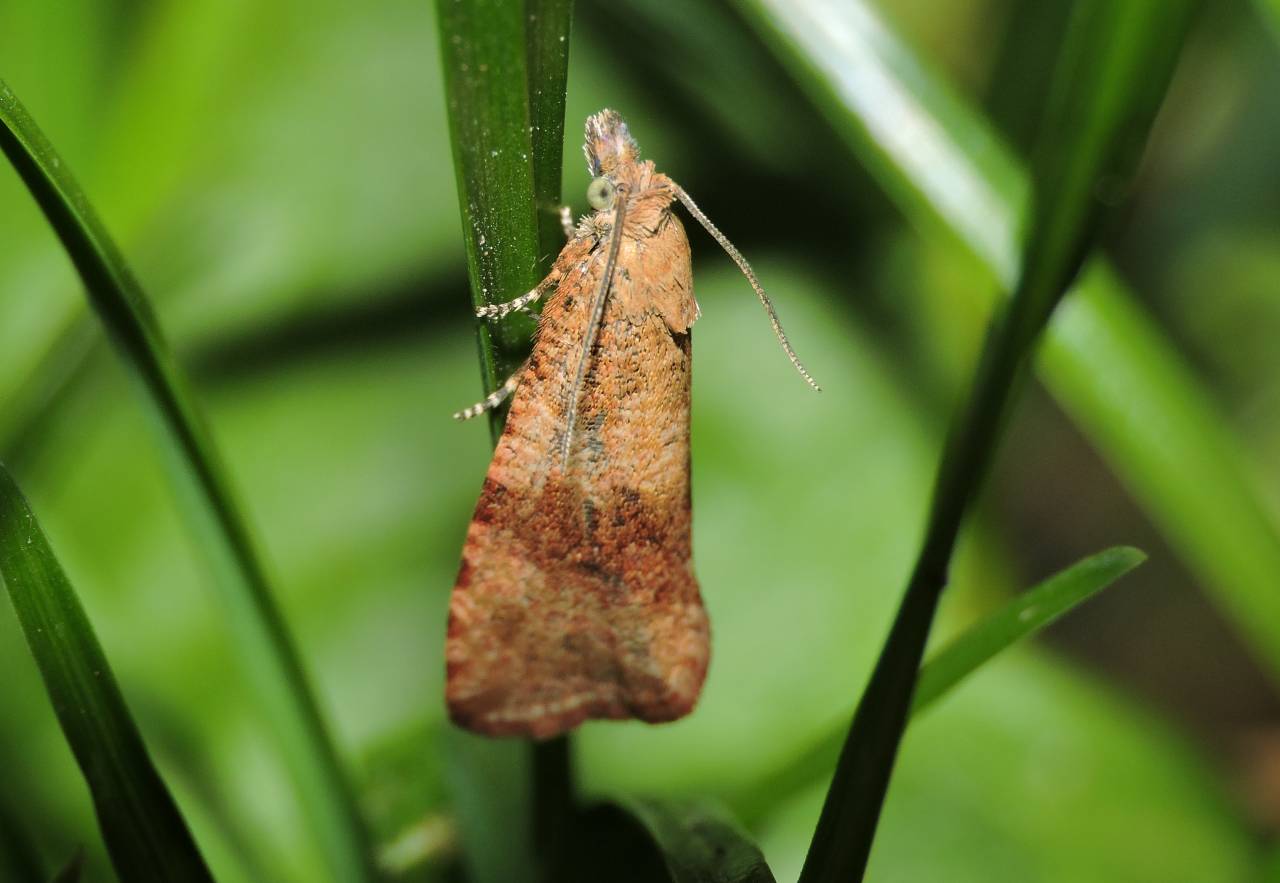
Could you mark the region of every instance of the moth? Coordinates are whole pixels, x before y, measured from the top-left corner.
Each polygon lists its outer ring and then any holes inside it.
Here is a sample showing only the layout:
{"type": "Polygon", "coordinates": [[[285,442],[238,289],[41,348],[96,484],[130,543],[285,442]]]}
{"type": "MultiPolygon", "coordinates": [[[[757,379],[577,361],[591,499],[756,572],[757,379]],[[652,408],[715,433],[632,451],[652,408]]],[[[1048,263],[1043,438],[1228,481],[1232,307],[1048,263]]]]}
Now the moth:
{"type": "Polygon", "coordinates": [[[690,246],[672,205],[677,200],[722,246],[751,283],[788,358],[812,388],[818,389],[787,340],[771,303],[747,262],[679,185],[643,160],[623,118],[608,108],[587,119],[584,152],[593,179],[586,193],[593,211],[574,226],[567,209],[562,210],[568,241],[549,273],[534,289],[510,302],[480,307],[476,317],[497,320],[548,295],[528,361],[492,395],[454,417],[473,418],[515,395],[468,530],[450,603],[446,647],[446,701],[454,723],[486,735],[550,738],[592,717],[667,722],[690,713],[699,695],[709,662],[709,625],[691,563],[690,432],[691,327],[701,314],[692,289],[690,246]]]}

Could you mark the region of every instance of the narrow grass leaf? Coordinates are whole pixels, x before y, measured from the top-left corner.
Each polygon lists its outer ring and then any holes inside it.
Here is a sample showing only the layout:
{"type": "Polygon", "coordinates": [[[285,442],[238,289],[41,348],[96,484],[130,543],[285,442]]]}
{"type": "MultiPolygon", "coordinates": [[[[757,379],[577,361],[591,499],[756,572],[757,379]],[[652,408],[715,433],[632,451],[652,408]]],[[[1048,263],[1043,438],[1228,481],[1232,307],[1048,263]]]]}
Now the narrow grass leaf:
{"type": "MultiPolygon", "coordinates": [[[[1274,574],[1280,571],[1280,531],[1250,480],[1242,447],[1201,382],[1103,257],[1094,257],[1081,277],[1080,289],[1051,320],[1038,366],[1039,377],[1105,458],[1275,676],[1280,678],[1280,597],[1274,590],[1274,574]]],[[[956,238],[986,265],[1004,287],[1011,289],[1019,273],[1018,236],[1028,192],[1027,174],[996,137],[989,124],[912,51],[866,0],[737,0],[746,17],[905,214],[921,230],[956,238]]],[[[1258,0],[1264,14],[1278,7],[1274,0],[1258,0]]]]}
{"type": "Polygon", "coordinates": [[[0,574],[64,734],[89,787],[106,847],[121,879],[144,881],[209,881],[213,880],[172,798],[151,761],[94,632],[74,592],[27,503],[7,470],[0,466],[0,574]]]}
{"type": "Polygon", "coordinates": [[[531,153],[533,159],[534,195],[538,224],[540,271],[548,271],[563,238],[559,209],[562,204],[562,152],[564,141],[566,88],[573,0],[526,0],[526,47],[531,153]]]}
{"type": "MultiPolygon", "coordinates": [[[[437,0],[437,12],[449,120],[473,306],[508,301],[533,288],[540,277],[540,244],[533,150],[533,121],[528,100],[534,89],[528,75],[531,45],[526,39],[526,4],[486,0],[437,0]]],[[[524,360],[533,328],[531,318],[515,312],[501,322],[478,324],[485,392],[495,390],[524,360]]],[[[550,78],[556,63],[543,55],[542,76],[550,78]]],[[[537,30],[540,45],[548,45],[545,19],[537,30]]],[[[559,118],[563,120],[563,83],[561,79],[559,118]]],[[[551,111],[539,113],[539,125],[546,124],[551,111]]],[[[550,162],[538,163],[545,180],[550,162]]],[[[540,137],[540,146],[545,154],[552,146],[540,137]]]]}
{"type": "Polygon", "coordinates": [[[1091,556],[1060,572],[1018,596],[1004,607],[963,633],[926,663],[920,671],[911,709],[912,716],[923,710],[1000,652],[1018,641],[1036,633],[1063,615],[1092,597],[1144,561],[1146,556],[1139,550],[1128,547],[1115,547],[1091,556]]]}
{"type": "MultiPolygon", "coordinates": [[[[564,244],[559,214],[565,97],[572,0],[525,0],[519,4],[494,0],[436,0],[446,98],[473,307],[510,300],[534,288],[564,244]]],[[[562,860],[574,807],[568,737],[529,745],[488,740],[454,731],[450,736],[454,792],[468,870],[477,881],[552,879],[562,860]],[[502,781],[491,778],[497,768],[506,772],[502,781]]],[[[477,325],[482,381],[487,394],[520,367],[528,352],[535,322],[517,311],[499,322],[477,325]]],[[[496,444],[505,419],[505,408],[489,412],[491,437],[496,444]]]]}
{"type": "MultiPolygon", "coordinates": [[[[921,667],[910,712],[912,716],[926,709],[1012,644],[1031,638],[1054,621],[1094,596],[1145,560],[1143,552],[1127,547],[1113,547],[1084,559],[1026,590],[1004,607],[960,636],[921,667]]],[[[846,728],[842,726],[823,737],[791,763],[736,796],[731,802],[750,824],[772,810],[777,796],[790,795],[828,776],[846,738],[846,728]]]]}
{"type": "Polygon", "coordinates": [[[326,855],[335,875],[348,880],[373,880],[372,854],[352,796],[344,779],[299,658],[274,599],[241,508],[233,494],[186,377],[163,336],[152,309],[131,271],[65,165],[8,86],[0,81],[0,145],[45,214],[83,280],[88,298],[142,387],[160,429],[159,436],[179,478],[180,496],[212,556],[249,678],[262,692],[262,705],[278,735],[281,753],[295,778],[303,811],[312,819],[316,848],[326,855]]]}
{"type": "Polygon", "coordinates": [[[459,840],[467,879],[483,883],[534,883],[541,879],[534,835],[531,754],[519,741],[486,739],[451,727],[445,732],[442,746],[447,755],[445,766],[445,783],[450,795],[450,805],[457,818],[459,840]]]}
{"type": "Polygon", "coordinates": [[[942,456],[924,540],[896,619],[858,706],[801,875],[801,883],[855,879],[864,873],[900,741],[908,718],[918,670],[960,528],[994,455],[1006,414],[1032,346],[1078,270],[1116,196],[1116,187],[1128,183],[1168,83],[1190,19],[1191,3],[1114,5],[1101,0],[1078,4],[1055,73],[1049,109],[1039,135],[1034,169],[1037,197],[1023,254],[1021,276],[1012,298],[990,328],[965,409],[959,413],[942,456]]]}

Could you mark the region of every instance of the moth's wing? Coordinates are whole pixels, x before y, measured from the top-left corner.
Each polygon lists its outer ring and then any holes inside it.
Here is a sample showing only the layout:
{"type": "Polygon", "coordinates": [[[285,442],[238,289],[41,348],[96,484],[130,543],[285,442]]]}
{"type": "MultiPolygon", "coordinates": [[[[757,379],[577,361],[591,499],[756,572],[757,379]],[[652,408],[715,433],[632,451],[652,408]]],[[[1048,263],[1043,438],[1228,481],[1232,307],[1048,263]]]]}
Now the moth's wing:
{"type": "MultiPolygon", "coordinates": [[[[564,283],[547,303],[528,370],[517,392],[468,533],[450,607],[447,698],[452,718],[463,726],[492,735],[552,736],[592,717],[669,721],[691,711],[705,676],[709,653],[708,625],[690,560],[689,444],[690,335],[674,333],[650,296],[654,271],[644,256],[623,249],[628,275],[617,277],[599,334],[597,351],[579,399],[577,427],[567,469],[561,467],[559,449],[572,371],[585,330],[584,303],[598,282],[599,262],[590,262],[581,278],[564,283]]],[[[667,235],[684,237],[676,226],[667,235]]],[[[656,281],[669,285],[669,272],[656,281]]]]}
{"type": "Polygon", "coordinates": [[[646,255],[645,263],[665,272],[651,275],[650,298],[668,326],[676,334],[686,334],[701,313],[693,293],[691,264],[688,258],[687,242],[681,223],[674,215],[668,214],[664,223],[674,225],[679,235],[671,234],[655,238],[646,255]]]}

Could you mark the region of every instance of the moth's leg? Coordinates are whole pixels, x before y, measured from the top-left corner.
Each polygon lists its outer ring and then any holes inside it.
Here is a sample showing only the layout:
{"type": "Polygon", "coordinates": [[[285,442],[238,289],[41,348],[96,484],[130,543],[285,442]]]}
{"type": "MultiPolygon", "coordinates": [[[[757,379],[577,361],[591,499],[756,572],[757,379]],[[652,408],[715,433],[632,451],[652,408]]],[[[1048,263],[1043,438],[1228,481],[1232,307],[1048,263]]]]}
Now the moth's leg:
{"type": "Polygon", "coordinates": [[[563,205],[559,209],[559,215],[563,230],[567,240],[572,240],[576,232],[576,228],[573,219],[571,206],[563,205]]]}
{"type": "Polygon", "coordinates": [[[509,302],[496,304],[487,304],[477,308],[475,312],[477,318],[486,319],[500,319],[517,310],[523,309],[539,299],[559,281],[559,273],[553,272],[544,279],[532,290],[509,302]]]}
{"type": "Polygon", "coordinates": [[[454,419],[465,421],[480,415],[497,407],[514,392],[527,365],[527,362],[518,369],[496,390],[486,398],[461,411],[457,412],[453,415],[454,419]]]}

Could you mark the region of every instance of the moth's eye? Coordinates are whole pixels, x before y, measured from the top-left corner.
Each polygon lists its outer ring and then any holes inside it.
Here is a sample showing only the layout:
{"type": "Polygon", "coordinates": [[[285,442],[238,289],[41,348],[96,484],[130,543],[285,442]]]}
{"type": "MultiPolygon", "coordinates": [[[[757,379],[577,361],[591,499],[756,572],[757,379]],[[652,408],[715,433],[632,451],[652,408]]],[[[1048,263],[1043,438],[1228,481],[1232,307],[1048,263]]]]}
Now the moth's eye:
{"type": "Polygon", "coordinates": [[[591,206],[597,210],[604,210],[609,208],[614,202],[616,191],[614,183],[606,177],[601,176],[594,178],[587,190],[587,199],[591,206]]]}

